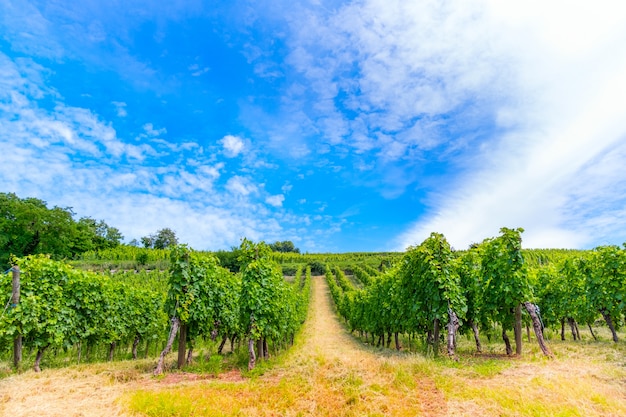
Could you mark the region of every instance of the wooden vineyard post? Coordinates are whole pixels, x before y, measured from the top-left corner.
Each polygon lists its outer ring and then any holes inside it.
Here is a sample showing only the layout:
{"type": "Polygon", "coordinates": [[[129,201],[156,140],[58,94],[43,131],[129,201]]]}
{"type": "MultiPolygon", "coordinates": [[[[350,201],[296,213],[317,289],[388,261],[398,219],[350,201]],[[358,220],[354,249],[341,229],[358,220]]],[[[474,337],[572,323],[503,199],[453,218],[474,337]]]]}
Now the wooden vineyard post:
{"type": "Polygon", "coordinates": [[[435,318],[433,324],[433,345],[434,355],[438,357],[439,351],[439,342],[440,326],[440,322],[438,318],[435,318]]]}
{"type": "Polygon", "coordinates": [[[248,371],[252,370],[255,366],[256,362],[256,357],[254,349],[254,341],[253,337],[250,337],[248,343],[249,360],[248,367],[248,371]]]}
{"type": "Polygon", "coordinates": [[[518,304],[515,309],[515,315],[514,332],[516,347],[516,355],[522,355],[522,305],[518,304]]]}
{"type": "Polygon", "coordinates": [[[187,327],[186,323],[181,323],[180,326],[179,333],[178,356],[177,365],[180,370],[184,367],[186,360],[185,353],[186,347],[187,331],[187,327]]]}
{"type": "Polygon", "coordinates": [[[448,329],[448,337],[447,348],[449,357],[455,357],[455,349],[456,345],[455,340],[457,331],[460,326],[459,320],[454,311],[453,312],[449,307],[448,312],[449,316],[448,329]]]}
{"type": "MultiPolygon", "coordinates": [[[[16,308],[19,303],[20,299],[20,270],[18,266],[12,266],[12,291],[11,308],[16,308]]],[[[20,364],[22,357],[22,335],[18,334],[14,340],[13,353],[13,364],[16,369],[19,369],[20,364]]]]}

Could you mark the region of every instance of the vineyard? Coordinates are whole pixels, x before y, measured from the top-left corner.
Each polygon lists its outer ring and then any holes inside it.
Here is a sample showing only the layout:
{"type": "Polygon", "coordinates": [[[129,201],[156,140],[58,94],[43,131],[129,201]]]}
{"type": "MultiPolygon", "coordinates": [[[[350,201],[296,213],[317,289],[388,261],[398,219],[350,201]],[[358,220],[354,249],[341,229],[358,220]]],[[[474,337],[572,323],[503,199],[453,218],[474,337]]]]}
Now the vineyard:
{"type": "Polygon", "coordinates": [[[258,364],[289,353],[309,314],[313,275],[322,275],[331,296],[336,312],[355,341],[383,352],[409,352],[451,365],[501,353],[501,359],[521,357],[527,352],[537,352],[547,359],[562,355],[553,343],[568,338],[581,343],[581,328],[599,348],[611,352],[623,345],[621,331],[626,315],[626,249],[611,245],[587,251],[559,250],[524,250],[521,246],[522,229],[502,229],[500,234],[460,252],[452,249],[443,235],[433,233],[427,240],[403,253],[300,254],[272,252],[267,244],[243,240],[237,252],[237,273],[224,266],[220,254],[196,251],[182,244],[163,251],[123,247],[84,255],[83,259],[69,263],[39,255],[13,259],[14,267],[0,277],[3,310],[0,319],[0,377],[10,377],[31,367],[35,371],[87,363],[112,363],[129,359],[145,362],[150,375],[159,375],[177,368],[203,373],[211,361],[219,361],[214,373],[226,369],[237,369],[245,375],[253,375],[258,364]],[[19,298],[15,299],[14,277],[19,276],[19,298]],[[204,363],[205,368],[194,368],[194,363],[204,363]],[[532,348],[521,349],[524,342],[532,348]]]}

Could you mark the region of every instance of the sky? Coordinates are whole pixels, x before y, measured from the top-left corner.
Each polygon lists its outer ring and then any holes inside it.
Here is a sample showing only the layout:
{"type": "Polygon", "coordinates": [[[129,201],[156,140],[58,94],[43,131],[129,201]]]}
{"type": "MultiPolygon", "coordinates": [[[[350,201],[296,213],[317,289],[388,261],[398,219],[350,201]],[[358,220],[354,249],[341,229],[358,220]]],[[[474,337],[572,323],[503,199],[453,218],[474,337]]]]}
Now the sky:
{"type": "Polygon", "coordinates": [[[73,209],[76,218],[91,217],[118,228],[128,242],[170,227],[181,241],[199,250],[231,249],[244,237],[256,241],[292,241],[303,253],[400,251],[420,243],[433,232],[443,233],[455,250],[497,235],[501,227],[523,228],[523,248],[585,248],[626,242],[626,6],[621,0],[504,2],[493,0],[434,1],[374,0],[254,0],[207,1],[195,0],[0,0],[0,191],[42,199],[49,205],[73,209]]]}

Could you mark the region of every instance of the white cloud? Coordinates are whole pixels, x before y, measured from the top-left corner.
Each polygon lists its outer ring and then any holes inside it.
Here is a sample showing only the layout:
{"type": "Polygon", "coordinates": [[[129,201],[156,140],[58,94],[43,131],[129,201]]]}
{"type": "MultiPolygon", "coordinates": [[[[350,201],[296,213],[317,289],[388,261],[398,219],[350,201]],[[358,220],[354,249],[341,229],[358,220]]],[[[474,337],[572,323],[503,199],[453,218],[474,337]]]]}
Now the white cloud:
{"type": "MultiPolygon", "coordinates": [[[[427,130],[432,123],[429,117],[457,110],[467,102],[478,98],[489,103],[493,98],[480,91],[494,92],[493,85],[506,82],[508,73],[507,56],[497,56],[493,54],[494,33],[490,25],[482,25],[480,2],[447,3],[433,2],[367,1],[350,3],[326,15],[302,12],[293,21],[294,38],[289,62],[307,81],[308,89],[314,98],[319,114],[313,111],[309,113],[313,118],[321,117],[316,123],[330,143],[346,143],[360,150],[388,147],[386,143],[370,143],[363,149],[363,141],[355,141],[345,132],[362,130],[366,137],[371,137],[373,131],[399,132],[415,125],[427,130]],[[358,113],[358,118],[348,117],[341,109],[340,104],[358,113]]],[[[403,147],[408,143],[423,144],[423,138],[419,136],[395,138],[403,147]]],[[[434,138],[432,135],[426,138],[429,148],[434,138]]],[[[384,154],[397,158],[403,154],[384,154]]]]}
{"type": "Polygon", "coordinates": [[[142,126],[144,130],[146,135],[150,137],[157,137],[163,135],[167,132],[166,128],[155,129],[154,125],[151,123],[147,123],[142,126]]]}
{"type": "Polygon", "coordinates": [[[244,141],[240,138],[236,136],[230,135],[226,135],[219,141],[222,143],[224,155],[229,158],[233,158],[237,156],[244,151],[244,141]]]}
{"type": "Polygon", "coordinates": [[[493,43],[494,51],[513,60],[510,90],[511,99],[501,104],[498,120],[505,132],[483,148],[467,166],[467,175],[431,197],[430,215],[417,221],[398,241],[401,248],[420,242],[432,231],[443,232],[454,246],[461,248],[497,234],[500,227],[524,227],[526,231],[523,236],[525,247],[587,247],[603,243],[621,243],[626,237],[626,221],[623,208],[626,202],[622,192],[626,180],[621,167],[626,166],[624,147],[626,124],[622,109],[626,108],[626,56],[619,54],[626,36],[626,9],[610,7],[613,3],[602,2],[598,4],[560,3],[556,6],[532,2],[513,10],[494,1],[487,17],[478,23],[500,34],[497,42],[493,43]]]}
{"type": "Polygon", "coordinates": [[[269,204],[275,207],[282,207],[282,205],[285,199],[284,195],[280,194],[276,195],[268,196],[265,201],[269,204]]]}
{"type": "Polygon", "coordinates": [[[113,101],[112,103],[114,106],[116,110],[118,117],[126,117],[128,114],[126,108],[127,104],[124,102],[113,101]]]}
{"type": "Polygon", "coordinates": [[[11,39],[12,46],[16,49],[26,53],[35,54],[55,59],[60,57],[64,53],[64,49],[61,45],[57,37],[52,29],[54,26],[49,20],[45,18],[39,10],[28,1],[3,1],[0,5],[0,17],[5,37],[11,39]]]}
{"type": "Polygon", "coordinates": [[[237,176],[230,177],[225,186],[227,190],[236,195],[247,196],[257,191],[257,186],[253,183],[247,178],[236,175],[237,176]]]}
{"type": "MultiPolygon", "coordinates": [[[[42,79],[36,72],[45,70],[24,60],[20,65],[0,53],[0,147],[7,160],[0,167],[0,188],[5,192],[15,192],[19,196],[41,198],[51,206],[72,207],[77,215],[104,219],[111,225],[119,228],[128,240],[146,235],[164,227],[172,227],[182,240],[200,248],[227,248],[235,244],[244,236],[257,239],[269,236],[279,239],[283,227],[275,220],[267,216],[263,202],[250,202],[240,199],[256,192],[257,186],[248,179],[241,177],[231,178],[227,185],[236,195],[231,196],[215,189],[225,164],[211,161],[211,157],[204,159],[196,144],[184,143],[177,147],[168,147],[169,152],[194,152],[195,163],[180,167],[164,164],[150,146],[128,144],[119,139],[111,126],[89,110],[64,105],[58,94],[39,83],[42,79]],[[58,104],[51,111],[38,107],[38,99],[53,95],[58,104]],[[131,165],[123,162],[124,158],[135,161],[131,165]]],[[[158,135],[166,132],[146,123],[145,134],[158,135]]],[[[156,142],[161,148],[169,144],[156,142]]]]}
{"type": "MultiPolygon", "coordinates": [[[[356,172],[368,171],[369,186],[377,186],[385,198],[395,198],[412,188],[431,189],[424,199],[426,214],[398,238],[398,250],[421,241],[432,231],[443,232],[457,248],[497,234],[500,227],[525,227],[525,246],[580,247],[605,242],[620,243],[626,239],[626,199],[624,195],[626,156],[623,143],[626,138],[626,55],[621,53],[626,37],[626,9],[619,1],[609,0],[592,3],[559,1],[551,2],[532,1],[514,5],[497,1],[475,0],[460,2],[365,0],[326,7],[311,7],[300,4],[284,8],[290,25],[286,42],[291,51],[286,61],[286,86],[279,122],[259,111],[249,111],[248,119],[258,132],[266,132],[274,149],[285,149],[290,140],[298,147],[329,157],[343,156],[348,149],[356,172]],[[424,166],[437,168],[435,175],[419,168],[424,166]]],[[[296,158],[306,155],[284,154],[296,158]]]]}

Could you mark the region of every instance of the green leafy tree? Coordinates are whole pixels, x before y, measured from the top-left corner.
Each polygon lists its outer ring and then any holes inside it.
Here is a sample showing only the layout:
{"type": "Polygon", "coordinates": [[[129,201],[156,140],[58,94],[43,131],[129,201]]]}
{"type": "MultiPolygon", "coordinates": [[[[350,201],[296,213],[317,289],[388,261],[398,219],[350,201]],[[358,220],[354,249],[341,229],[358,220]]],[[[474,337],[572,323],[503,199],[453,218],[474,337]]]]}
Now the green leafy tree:
{"type": "Polygon", "coordinates": [[[480,246],[474,244],[457,259],[457,267],[460,278],[460,284],[466,300],[467,306],[466,320],[473,333],[477,351],[481,352],[482,348],[479,336],[479,329],[490,329],[488,317],[484,313],[482,305],[484,296],[483,292],[481,262],[480,246]]]}
{"type": "MultiPolygon", "coordinates": [[[[49,348],[59,348],[68,349],[86,343],[88,355],[91,347],[101,343],[109,343],[111,359],[115,344],[143,337],[154,339],[155,335],[164,325],[162,309],[162,298],[152,290],[132,288],[122,282],[115,282],[105,276],[74,269],[63,262],[55,261],[44,255],[33,255],[14,260],[21,270],[21,296],[19,304],[0,317],[0,340],[12,339],[17,335],[23,335],[24,346],[37,352],[34,367],[38,372],[44,352],[49,348]]],[[[10,280],[0,281],[2,291],[10,288],[10,280]]]]}
{"type": "Polygon", "coordinates": [[[23,338],[25,346],[35,349],[37,353],[34,369],[39,372],[40,362],[46,349],[50,347],[60,347],[67,346],[68,341],[66,335],[75,334],[76,316],[73,310],[67,304],[68,300],[64,296],[64,289],[69,279],[68,271],[70,267],[53,261],[46,257],[37,255],[14,260],[21,270],[21,295],[20,302],[17,306],[13,307],[0,325],[0,334],[5,337],[14,337],[21,334],[23,338]]]}
{"type": "Polygon", "coordinates": [[[103,221],[98,221],[88,218],[83,218],[78,221],[73,220],[74,214],[70,208],[48,207],[44,201],[34,198],[26,198],[22,199],[11,193],[0,193],[0,262],[6,267],[10,255],[21,257],[34,254],[49,254],[54,259],[71,258],[86,251],[110,248],[117,246],[123,238],[118,229],[109,226],[103,221]]]}
{"type": "Polygon", "coordinates": [[[276,242],[269,245],[269,246],[272,251],[285,253],[287,252],[300,253],[299,249],[295,247],[294,243],[290,241],[276,241],[276,242]]]}
{"type": "Polygon", "coordinates": [[[141,238],[142,245],[146,248],[161,249],[165,249],[178,244],[178,239],[175,232],[169,228],[165,228],[158,230],[155,234],[147,236],[141,238]]]}
{"type": "Polygon", "coordinates": [[[73,247],[77,232],[75,223],[72,218],[72,213],[70,209],[64,209],[57,207],[48,209],[44,201],[33,198],[20,199],[14,194],[0,193],[0,260],[6,267],[10,254],[19,257],[32,254],[46,253],[58,258],[74,256],[73,247]]]}
{"type": "Polygon", "coordinates": [[[103,220],[97,221],[88,217],[82,217],[77,224],[80,232],[80,237],[88,241],[90,247],[86,250],[100,250],[113,248],[119,245],[123,239],[123,236],[119,230],[106,224],[103,220]]]}
{"type": "Polygon", "coordinates": [[[230,251],[220,250],[213,253],[220,261],[220,265],[234,273],[240,272],[240,264],[239,259],[241,254],[239,247],[232,247],[230,251]]]}
{"type": "Polygon", "coordinates": [[[541,306],[541,316],[546,327],[556,327],[560,322],[561,328],[561,338],[565,341],[565,322],[569,323],[575,341],[579,336],[578,323],[584,323],[589,326],[591,333],[595,336],[591,327],[598,313],[589,303],[586,282],[589,261],[587,256],[576,255],[572,257],[562,259],[557,262],[547,263],[531,269],[537,283],[539,301],[541,306]]]}
{"type": "Polygon", "coordinates": [[[240,282],[227,270],[219,266],[217,258],[211,254],[194,251],[186,245],[171,246],[169,287],[165,304],[165,310],[172,323],[167,345],[161,355],[155,373],[163,373],[164,359],[171,348],[177,332],[179,333],[178,366],[183,366],[191,361],[195,340],[199,337],[208,337],[215,338],[219,334],[232,336],[240,331],[238,301],[240,282]],[[184,354],[187,347],[187,355],[184,354]]]}

